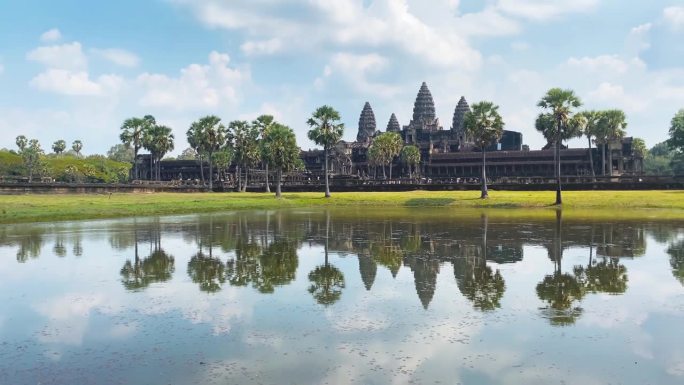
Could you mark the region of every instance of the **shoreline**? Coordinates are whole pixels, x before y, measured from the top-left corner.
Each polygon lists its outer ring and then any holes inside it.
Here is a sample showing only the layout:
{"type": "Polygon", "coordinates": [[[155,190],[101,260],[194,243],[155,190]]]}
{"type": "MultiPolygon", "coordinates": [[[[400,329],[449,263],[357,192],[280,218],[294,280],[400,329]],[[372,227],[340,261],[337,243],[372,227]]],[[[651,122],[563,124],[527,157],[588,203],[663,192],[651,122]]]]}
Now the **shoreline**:
{"type": "MultiPolygon", "coordinates": [[[[525,211],[529,216],[557,210],[553,204],[555,191],[490,191],[490,198],[486,200],[479,199],[479,191],[412,191],[407,192],[376,192],[334,193],[330,199],[323,198],[323,193],[284,193],[282,199],[275,199],[274,194],[262,193],[143,193],[89,194],[50,194],[0,195],[0,224],[136,217],[177,215],[242,210],[267,210],[296,208],[397,209],[413,210],[428,208],[450,211],[471,209],[505,211],[525,211]]],[[[567,191],[563,193],[564,203],[562,207],[564,213],[589,217],[633,219],[684,219],[684,190],[653,190],[649,191],[567,191]]]]}

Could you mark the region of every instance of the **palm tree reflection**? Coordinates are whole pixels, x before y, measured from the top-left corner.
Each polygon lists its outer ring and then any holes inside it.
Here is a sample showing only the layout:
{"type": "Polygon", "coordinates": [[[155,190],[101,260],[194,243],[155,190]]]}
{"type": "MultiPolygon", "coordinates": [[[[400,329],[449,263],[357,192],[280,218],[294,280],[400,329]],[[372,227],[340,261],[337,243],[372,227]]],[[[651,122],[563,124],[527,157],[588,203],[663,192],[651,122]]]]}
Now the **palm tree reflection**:
{"type": "Polygon", "coordinates": [[[330,230],[330,213],[326,210],[326,231],[324,243],[324,248],[325,260],[324,265],[317,266],[314,270],[309,273],[308,278],[311,283],[307,291],[313,295],[314,299],[320,304],[326,306],[333,304],[341,298],[342,291],[345,287],[345,281],[343,273],[336,267],[330,264],[328,260],[328,249],[330,230]]]}

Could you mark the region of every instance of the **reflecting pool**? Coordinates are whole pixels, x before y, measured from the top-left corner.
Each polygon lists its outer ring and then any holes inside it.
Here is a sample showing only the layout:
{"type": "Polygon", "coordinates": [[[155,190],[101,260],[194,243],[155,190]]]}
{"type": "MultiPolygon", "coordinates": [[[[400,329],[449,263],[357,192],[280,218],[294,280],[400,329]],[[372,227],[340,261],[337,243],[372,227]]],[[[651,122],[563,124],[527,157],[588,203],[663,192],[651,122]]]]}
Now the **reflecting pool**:
{"type": "Polygon", "coordinates": [[[684,384],[684,221],[616,221],[581,218],[554,211],[529,214],[514,211],[382,210],[293,210],[249,211],[204,215],[0,226],[0,384],[567,384],[684,384]]]}

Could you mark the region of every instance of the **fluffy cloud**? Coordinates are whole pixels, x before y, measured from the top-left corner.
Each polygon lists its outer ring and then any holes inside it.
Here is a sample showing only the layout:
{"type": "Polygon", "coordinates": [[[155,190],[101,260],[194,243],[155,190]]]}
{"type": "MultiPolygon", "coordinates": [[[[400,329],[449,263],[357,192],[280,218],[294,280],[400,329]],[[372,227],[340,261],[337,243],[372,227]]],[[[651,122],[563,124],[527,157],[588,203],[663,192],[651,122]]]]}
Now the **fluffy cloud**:
{"type": "Polygon", "coordinates": [[[110,48],[112,49],[92,49],[92,53],[113,63],[120,66],[125,67],[135,67],[139,65],[140,60],[138,56],[126,50],[120,49],[110,48]]]}
{"type": "Polygon", "coordinates": [[[243,31],[250,39],[241,47],[246,54],[273,53],[296,50],[310,52],[314,49],[323,54],[341,50],[369,48],[396,50],[419,62],[447,67],[454,66],[470,69],[477,68],[481,61],[480,54],[470,46],[461,34],[455,31],[453,13],[454,2],[445,0],[430,3],[402,0],[377,0],[366,6],[363,0],[339,0],[334,2],[318,0],[312,0],[306,3],[291,1],[279,2],[271,0],[254,1],[238,0],[227,3],[215,0],[173,0],[177,3],[190,7],[201,21],[209,27],[243,31]],[[431,16],[439,15],[442,21],[427,20],[424,15],[428,10],[431,16]],[[292,6],[297,10],[288,9],[288,5],[292,6]]]}
{"type": "Polygon", "coordinates": [[[62,69],[48,69],[35,77],[30,81],[30,85],[35,88],[43,91],[72,96],[100,96],[119,89],[124,80],[120,77],[115,75],[102,75],[95,80],[91,80],[88,73],[84,71],[78,71],[74,72],[62,69]]]}
{"type": "Polygon", "coordinates": [[[179,77],[171,77],[161,74],[145,73],[137,77],[137,83],[143,90],[143,95],[140,101],[141,105],[147,107],[168,107],[178,110],[193,110],[212,109],[222,106],[236,106],[239,101],[238,94],[239,86],[250,80],[250,70],[242,70],[229,67],[230,59],[228,55],[213,51],[209,56],[209,63],[205,65],[192,64],[182,69],[179,77]]]}
{"type": "Polygon", "coordinates": [[[588,12],[594,10],[600,1],[598,0],[557,0],[553,1],[543,0],[499,0],[496,7],[507,14],[540,21],[552,19],[567,14],[571,13],[588,12]]]}
{"type": "Polygon", "coordinates": [[[620,75],[625,74],[628,70],[632,69],[642,70],[646,68],[645,63],[636,57],[626,60],[616,55],[601,55],[596,57],[589,57],[575,58],[573,57],[568,60],[567,64],[572,67],[593,72],[599,72],[620,75]]]}
{"type": "Polygon", "coordinates": [[[373,81],[369,79],[372,74],[377,73],[385,69],[389,64],[388,59],[380,55],[376,54],[357,55],[348,53],[340,53],[333,55],[328,65],[325,66],[322,77],[317,78],[314,84],[317,88],[321,89],[331,79],[338,79],[342,78],[358,92],[362,94],[377,96],[385,98],[387,97],[396,96],[398,89],[396,86],[373,81]]]}
{"type": "Polygon", "coordinates": [[[39,47],[27,53],[27,59],[38,62],[50,68],[69,70],[82,70],[87,68],[88,61],[79,42],[66,43],[68,44],[45,46],[39,47]]]}
{"type": "Polygon", "coordinates": [[[676,31],[684,30],[684,6],[673,6],[663,9],[663,17],[666,22],[670,27],[676,31]]]}
{"type": "Polygon", "coordinates": [[[41,41],[47,43],[59,41],[62,37],[61,33],[59,29],[53,28],[43,33],[40,38],[41,41]]]}

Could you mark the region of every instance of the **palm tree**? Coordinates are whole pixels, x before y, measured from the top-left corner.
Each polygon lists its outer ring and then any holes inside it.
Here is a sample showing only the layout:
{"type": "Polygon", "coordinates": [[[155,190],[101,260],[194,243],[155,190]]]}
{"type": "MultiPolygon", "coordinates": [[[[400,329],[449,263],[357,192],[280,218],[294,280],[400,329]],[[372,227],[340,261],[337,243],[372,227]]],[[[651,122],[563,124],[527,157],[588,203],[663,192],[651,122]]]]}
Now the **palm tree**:
{"type": "Polygon", "coordinates": [[[276,198],[281,198],[281,184],[283,171],[288,171],[296,169],[301,165],[300,150],[296,142],[296,137],[292,129],[284,125],[276,123],[269,129],[267,136],[263,140],[263,145],[265,157],[264,161],[275,166],[277,171],[276,178],[276,198]]]}
{"type": "Polygon", "coordinates": [[[243,192],[246,191],[248,180],[248,173],[249,167],[253,166],[258,163],[261,155],[258,140],[259,132],[256,128],[252,126],[246,121],[232,121],[229,125],[230,133],[234,139],[235,155],[236,161],[238,165],[237,171],[238,177],[238,190],[243,192]],[[244,169],[244,181],[240,175],[240,168],[244,169]]]}
{"type": "Polygon", "coordinates": [[[137,161],[137,156],[139,151],[142,147],[145,133],[149,128],[156,124],[156,120],[152,115],[147,115],[142,118],[130,118],[125,120],[122,125],[121,128],[120,140],[125,144],[133,147],[134,159],[134,168],[133,179],[139,179],[139,175],[137,161]]]}
{"type": "Polygon", "coordinates": [[[63,140],[58,140],[53,143],[52,148],[55,154],[61,154],[66,148],[66,142],[63,140]]]}
{"type": "MultiPolygon", "coordinates": [[[[262,115],[252,122],[252,126],[256,128],[259,132],[260,138],[261,138],[260,143],[263,143],[268,135],[270,130],[275,123],[274,117],[270,115],[262,115]]],[[[261,157],[264,164],[265,180],[265,191],[270,194],[270,188],[268,179],[269,175],[269,165],[267,152],[267,148],[263,146],[260,146],[261,153],[261,157]]]]}
{"type": "Polygon", "coordinates": [[[395,132],[385,132],[375,138],[371,146],[376,148],[380,157],[379,159],[383,167],[383,176],[385,176],[384,167],[389,164],[389,178],[392,179],[392,164],[395,157],[400,153],[402,146],[402,140],[400,135],[395,132]]]}
{"type": "Polygon", "coordinates": [[[411,145],[407,145],[402,148],[400,156],[403,162],[408,166],[409,170],[410,178],[413,178],[413,173],[414,169],[417,172],[418,165],[420,164],[421,156],[418,147],[411,145]]]}
{"type": "Polygon", "coordinates": [[[636,157],[640,159],[639,169],[642,174],[644,170],[643,163],[643,159],[648,152],[645,141],[641,138],[634,138],[632,144],[633,153],[636,157]]]}
{"type": "Polygon", "coordinates": [[[504,123],[498,111],[499,106],[495,105],[491,102],[482,101],[473,105],[472,110],[466,114],[464,121],[464,128],[467,135],[482,151],[481,195],[481,199],[488,199],[488,193],[486,179],[486,148],[500,139],[503,132],[504,123]]]}
{"type": "Polygon", "coordinates": [[[72,149],[76,154],[76,155],[80,157],[81,155],[80,151],[81,152],[83,145],[81,140],[75,140],[72,144],[72,149]]]}
{"type": "Polygon", "coordinates": [[[330,193],[328,175],[328,159],[330,150],[336,143],[340,141],[344,130],[344,123],[337,123],[341,119],[339,113],[332,107],[325,105],[316,109],[307,123],[312,128],[308,133],[308,138],[318,145],[323,146],[324,150],[325,189],[325,197],[329,199],[330,193]]]}
{"type": "Polygon", "coordinates": [[[198,154],[206,154],[209,165],[209,190],[213,190],[213,181],[214,177],[213,170],[213,154],[225,146],[228,139],[227,131],[220,118],[214,115],[210,115],[201,118],[197,121],[192,123],[187,133],[190,144],[197,147],[198,154]]]}
{"type": "Polygon", "coordinates": [[[16,142],[18,149],[19,147],[19,152],[22,152],[26,148],[28,144],[28,140],[26,136],[22,135],[20,135],[16,137],[16,139],[15,144],[16,142]]]}
{"type": "Polygon", "coordinates": [[[160,179],[160,163],[163,156],[174,149],[174,136],[170,127],[159,125],[155,125],[147,131],[143,144],[147,150],[149,150],[154,163],[154,173],[156,181],[160,179]]]}
{"type": "Polygon", "coordinates": [[[607,172],[609,176],[612,176],[612,151],[610,148],[610,142],[622,139],[625,135],[625,129],[627,125],[625,113],[621,110],[614,109],[612,110],[606,110],[602,112],[600,123],[604,144],[604,164],[605,162],[605,152],[607,146],[608,158],[607,172]]]}
{"type": "Polygon", "coordinates": [[[556,125],[556,130],[555,149],[557,186],[556,195],[556,204],[559,205],[562,203],[561,191],[561,171],[560,152],[561,142],[563,138],[563,131],[568,130],[568,122],[572,115],[572,109],[580,107],[582,103],[580,99],[576,96],[572,90],[565,90],[558,88],[552,88],[546,94],[538,103],[538,106],[548,111],[554,118],[556,125]]]}
{"type": "MultiPolygon", "coordinates": [[[[589,111],[584,111],[576,115],[576,117],[582,117],[584,121],[582,132],[586,137],[588,141],[588,148],[590,164],[591,171],[592,177],[595,177],[595,173],[593,157],[593,153],[591,145],[592,143],[592,138],[596,138],[597,133],[599,130],[599,123],[601,115],[598,111],[591,110],[589,111]]],[[[577,122],[582,123],[582,119],[577,122]]]]}

